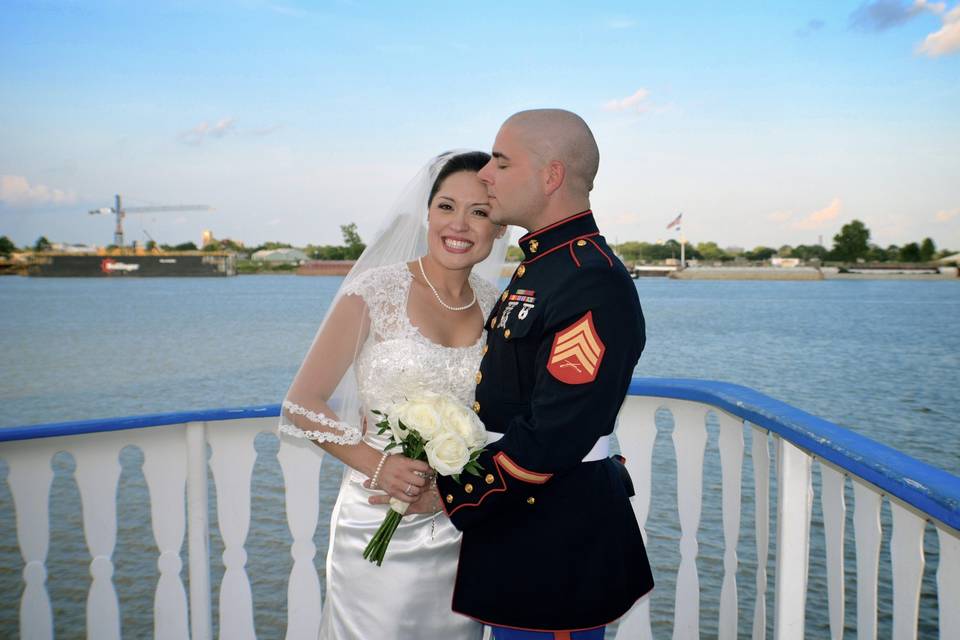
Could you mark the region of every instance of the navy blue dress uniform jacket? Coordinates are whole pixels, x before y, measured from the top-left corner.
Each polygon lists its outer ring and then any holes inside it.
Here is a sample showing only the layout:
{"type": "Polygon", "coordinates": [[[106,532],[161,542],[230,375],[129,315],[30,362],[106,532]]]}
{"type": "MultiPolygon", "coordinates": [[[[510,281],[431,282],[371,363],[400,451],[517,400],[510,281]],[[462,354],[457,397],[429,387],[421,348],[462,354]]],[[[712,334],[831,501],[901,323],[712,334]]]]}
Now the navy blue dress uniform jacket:
{"type": "Polygon", "coordinates": [[[612,459],[582,462],[600,437],[611,434],[645,341],[644,321],[636,290],[628,272],[600,236],[591,211],[585,211],[520,238],[525,257],[487,320],[488,336],[477,378],[475,409],[489,431],[504,433],[503,438],[488,445],[479,460],[484,469],[480,477],[463,473],[459,483],[441,475],[437,480],[444,509],[463,536],[453,602],[453,610],[493,625],[533,630],[560,631],[593,628],[617,619],[654,586],[639,527],[629,501],[623,466],[612,459]]]}

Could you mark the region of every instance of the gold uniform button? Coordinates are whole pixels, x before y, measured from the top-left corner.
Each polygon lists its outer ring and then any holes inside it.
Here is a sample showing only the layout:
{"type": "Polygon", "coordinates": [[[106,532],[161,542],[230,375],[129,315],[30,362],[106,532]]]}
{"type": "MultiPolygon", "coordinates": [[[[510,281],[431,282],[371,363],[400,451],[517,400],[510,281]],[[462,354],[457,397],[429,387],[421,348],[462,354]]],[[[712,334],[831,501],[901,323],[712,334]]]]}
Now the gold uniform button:
{"type": "Polygon", "coordinates": [[[501,296],[501,301],[506,301],[506,300],[508,296],[508,291],[504,291],[501,296]]]}
{"type": "Polygon", "coordinates": [[[586,246],[587,242],[587,241],[582,239],[576,242],[577,246],[580,247],[586,246]]]}
{"type": "Polygon", "coordinates": [[[475,376],[475,381],[478,386],[481,382],[482,378],[482,373],[478,371],[475,376]]]}
{"type": "Polygon", "coordinates": [[[482,355],[486,355],[486,352],[487,354],[489,348],[487,344],[486,343],[483,347],[482,351],[482,355]]]}
{"type": "Polygon", "coordinates": [[[496,321],[496,317],[492,317],[490,323],[490,329],[492,329],[495,327],[496,321]]]}
{"type": "Polygon", "coordinates": [[[472,493],[474,488],[473,485],[468,483],[464,487],[464,491],[469,494],[472,493]]]}
{"type": "Polygon", "coordinates": [[[480,411],[480,403],[476,400],[473,404],[473,408],[474,412],[478,414],[480,411]]]}
{"type": "Polygon", "coordinates": [[[452,503],[454,500],[454,496],[451,494],[447,494],[446,498],[446,502],[448,503],[452,503]]]}
{"type": "Polygon", "coordinates": [[[521,264],[518,268],[516,274],[517,272],[517,277],[523,277],[523,274],[524,276],[526,270],[524,265],[521,264]]]}
{"type": "Polygon", "coordinates": [[[495,479],[493,475],[491,474],[487,474],[485,478],[485,481],[488,485],[493,483],[495,479]]]}
{"type": "Polygon", "coordinates": [[[530,496],[532,497],[528,497],[526,501],[528,505],[534,505],[536,501],[534,497],[530,496]]]}
{"type": "Polygon", "coordinates": [[[505,338],[509,338],[511,334],[511,333],[510,329],[506,329],[504,332],[504,336],[505,338]]]}
{"type": "Polygon", "coordinates": [[[529,249],[531,253],[536,253],[539,245],[538,240],[535,239],[530,241],[529,245],[529,249]]]}

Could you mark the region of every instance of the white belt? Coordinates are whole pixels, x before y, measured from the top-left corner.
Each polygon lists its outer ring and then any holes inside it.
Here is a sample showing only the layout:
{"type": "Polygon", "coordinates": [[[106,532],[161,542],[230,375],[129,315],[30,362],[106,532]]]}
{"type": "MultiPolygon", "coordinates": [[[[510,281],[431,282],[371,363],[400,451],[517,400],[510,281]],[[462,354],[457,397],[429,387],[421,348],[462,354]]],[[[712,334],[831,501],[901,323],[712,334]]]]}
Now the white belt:
{"type": "MultiPolygon", "coordinates": [[[[583,462],[589,462],[602,460],[609,457],[609,436],[603,436],[596,441],[592,448],[581,461],[583,462]]],[[[504,434],[496,432],[487,431],[487,444],[495,442],[501,439],[504,434]]]]}

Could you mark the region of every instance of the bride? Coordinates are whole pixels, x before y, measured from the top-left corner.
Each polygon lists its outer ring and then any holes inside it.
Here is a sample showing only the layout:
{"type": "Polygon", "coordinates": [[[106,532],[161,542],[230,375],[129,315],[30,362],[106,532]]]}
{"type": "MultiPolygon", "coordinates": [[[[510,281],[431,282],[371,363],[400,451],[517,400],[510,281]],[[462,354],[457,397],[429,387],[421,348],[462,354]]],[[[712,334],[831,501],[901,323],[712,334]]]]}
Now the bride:
{"type": "Polygon", "coordinates": [[[505,228],[488,221],[488,193],[476,174],[490,158],[484,152],[443,153],[421,170],[401,196],[382,231],[346,277],[282,405],[280,432],[291,437],[309,438],[347,465],[332,515],[326,566],[327,589],[319,638],[341,640],[445,638],[452,640],[473,640],[482,637],[482,625],[450,611],[461,535],[442,513],[428,464],[383,452],[387,439],[377,435],[371,410],[388,410],[394,403],[418,391],[449,393],[471,406],[483,343],[483,326],[499,292],[494,288],[506,249],[505,228]],[[412,504],[394,535],[381,567],[364,560],[362,552],[386,515],[387,506],[369,504],[370,497],[385,494],[412,504]]]}

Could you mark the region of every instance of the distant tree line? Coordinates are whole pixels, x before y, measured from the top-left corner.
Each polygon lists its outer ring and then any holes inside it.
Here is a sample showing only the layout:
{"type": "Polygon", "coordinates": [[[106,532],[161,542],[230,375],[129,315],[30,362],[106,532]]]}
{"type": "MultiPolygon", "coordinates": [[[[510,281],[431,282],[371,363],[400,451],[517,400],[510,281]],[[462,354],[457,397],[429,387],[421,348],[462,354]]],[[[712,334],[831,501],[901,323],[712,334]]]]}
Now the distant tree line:
{"type": "MultiPolygon", "coordinates": [[[[723,249],[713,242],[688,243],[685,250],[685,258],[714,262],[726,262],[741,259],[752,262],[764,261],[776,256],[783,258],[797,258],[804,261],[815,260],[837,262],[854,262],[861,260],[868,262],[903,262],[908,263],[925,262],[954,253],[949,250],[938,251],[935,243],[929,236],[918,243],[912,242],[902,246],[892,245],[885,248],[870,243],[870,231],[860,220],[854,220],[842,227],[840,232],[834,236],[832,249],[817,245],[782,246],[778,248],[759,246],[751,250],[723,249]]],[[[680,257],[680,243],[672,239],[661,243],[653,243],[632,241],[615,245],[616,251],[628,262],[656,262],[680,257]]]]}
{"type": "MultiPolygon", "coordinates": [[[[884,248],[870,242],[870,230],[858,219],[844,225],[833,238],[833,247],[828,249],[820,245],[782,246],[778,248],[759,246],[751,250],[720,248],[716,242],[686,243],[685,258],[713,262],[727,262],[740,259],[752,262],[766,261],[775,256],[783,258],[797,258],[804,261],[815,260],[837,262],[890,262],[913,263],[927,262],[954,253],[950,250],[938,250],[934,241],[928,237],[919,242],[911,242],[902,246],[892,245],[884,248]]],[[[614,245],[614,249],[628,262],[651,263],[680,257],[680,243],[671,239],[660,243],[631,241],[614,245]]],[[[306,245],[303,250],[311,259],[326,260],[356,260],[366,247],[353,223],[340,226],[343,240],[343,245],[306,245]]],[[[228,239],[212,241],[202,251],[229,251],[244,253],[294,247],[288,243],[269,241],[255,247],[246,247],[241,243],[228,239]]],[[[192,242],[159,245],[153,239],[145,245],[148,250],[159,248],[166,251],[195,251],[199,248],[192,242]]],[[[18,247],[6,236],[0,236],[0,257],[9,257],[18,247]]],[[[30,249],[37,252],[50,250],[52,246],[46,236],[40,236],[30,249]]],[[[522,261],[523,253],[517,246],[508,248],[507,260],[522,261]]]]}

